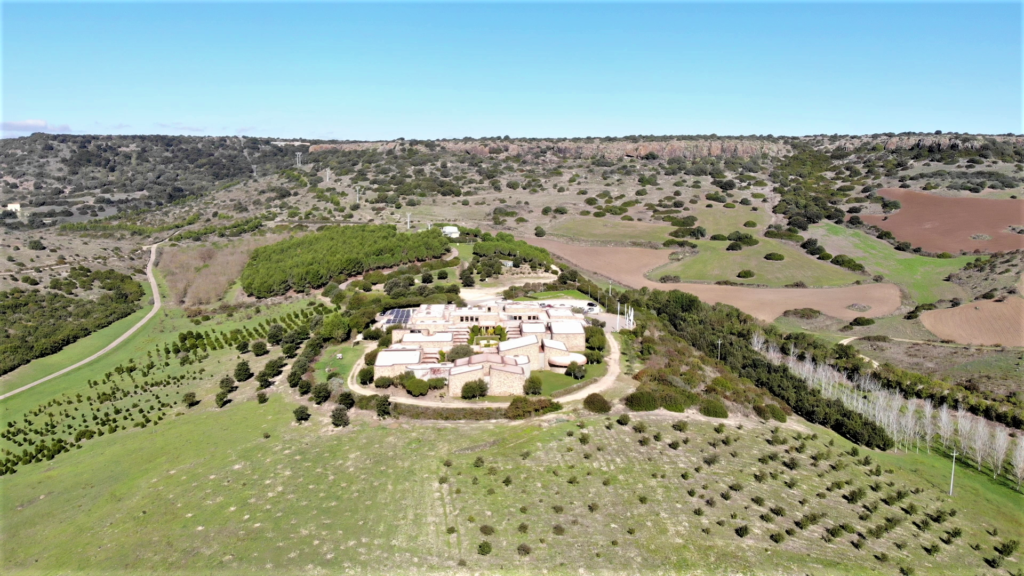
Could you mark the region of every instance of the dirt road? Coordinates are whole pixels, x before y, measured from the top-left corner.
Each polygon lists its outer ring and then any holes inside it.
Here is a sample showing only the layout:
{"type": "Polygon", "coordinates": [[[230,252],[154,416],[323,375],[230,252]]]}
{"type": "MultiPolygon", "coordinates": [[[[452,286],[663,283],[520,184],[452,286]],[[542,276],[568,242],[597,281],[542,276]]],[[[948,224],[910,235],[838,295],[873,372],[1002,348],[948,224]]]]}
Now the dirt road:
{"type": "Polygon", "coordinates": [[[100,351],[85,359],[43,378],[0,396],[0,400],[2,400],[69,372],[90,362],[102,356],[119,345],[138,330],[157,314],[161,307],[161,299],[158,286],[153,273],[156,252],[159,242],[150,246],[151,255],[146,270],[147,277],[152,290],[154,304],[152,309],[146,316],[111,343],[100,351]]]}

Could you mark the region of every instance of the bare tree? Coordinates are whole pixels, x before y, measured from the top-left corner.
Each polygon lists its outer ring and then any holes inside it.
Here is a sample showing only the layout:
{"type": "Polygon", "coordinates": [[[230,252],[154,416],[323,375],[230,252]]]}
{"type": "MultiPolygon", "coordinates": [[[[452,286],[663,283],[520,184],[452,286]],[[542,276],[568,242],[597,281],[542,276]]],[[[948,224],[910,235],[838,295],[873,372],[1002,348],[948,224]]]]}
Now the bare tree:
{"type": "Polygon", "coordinates": [[[1012,462],[1013,472],[1018,484],[1018,490],[1020,490],[1022,481],[1024,478],[1024,436],[1019,436],[1015,448],[1012,458],[1012,462]]]}
{"type": "Polygon", "coordinates": [[[1009,438],[1007,432],[1000,427],[995,427],[989,450],[989,460],[993,470],[993,477],[996,478],[1001,471],[1005,462],[1006,456],[1009,446],[1009,438]]]}
{"type": "Polygon", "coordinates": [[[965,408],[961,405],[957,410],[956,417],[957,435],[961,451],[966,452],[968,448],[969,441],[974,423],[968,414],[965,408]]]}
{"type": "Polygon", "coordinates": [[[948,449],[950,441],[953,435],[954,429],[954,422],[948,406],[944,404],[940,407],[938,416],[938,425],[940,438],[943,444],[943,447],[948,449]]]}
{"type": "Polygon", "coordinates": [[[752,347],[760,353],[764,352],[765,342],[765,338],[763,332],[758,331],[753,334],[752,339],[752,347]]]}
{"type": "Polygon", "coordinates": [[[970,450],[980,472],[982,465],[987,458],[991,435],[987,426],[981,420],[977,420],[972,423],[971,432],[969,438],[970,450]]]}
{"type": "Polygon", "coordinates": [[[931,442],[935,434],[934,428],[935,424],[934,419],[934,409],[931,400],[924,400],[923,407],[921,413],[921,428],[927,451],[930,455],[930,448],[931,442]]]}

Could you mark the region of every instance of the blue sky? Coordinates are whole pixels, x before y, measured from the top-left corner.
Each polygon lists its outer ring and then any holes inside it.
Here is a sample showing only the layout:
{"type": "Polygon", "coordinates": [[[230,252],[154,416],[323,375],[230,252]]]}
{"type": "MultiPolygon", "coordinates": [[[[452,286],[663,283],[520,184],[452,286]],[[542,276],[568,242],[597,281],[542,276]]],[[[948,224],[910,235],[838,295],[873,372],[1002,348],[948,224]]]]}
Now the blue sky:
{"type": "Polygon", "coordinates": [[[863,133],[938,130],[989,133],[1022,132],[1022,15],[1020,3],[698,3],[505,4],[357,3],[2,3],[2,107],[4,136],[18,136],[37,130],[85,133],[157,133],[365,139],[513,136],[596,136],[642,134],[774,134],[863,133]]]}

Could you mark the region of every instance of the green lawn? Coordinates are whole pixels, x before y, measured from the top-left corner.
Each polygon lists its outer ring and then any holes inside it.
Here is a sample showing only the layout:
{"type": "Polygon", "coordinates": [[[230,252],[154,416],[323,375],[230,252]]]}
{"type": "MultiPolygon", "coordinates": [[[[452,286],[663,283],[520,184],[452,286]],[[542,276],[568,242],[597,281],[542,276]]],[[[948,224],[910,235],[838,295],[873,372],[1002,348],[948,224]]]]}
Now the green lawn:
{"type": "MultiPolygon", "coordinates": [[[[781,451],[766,444],[772,425],[747,422],[742,430],[729,426],[730,447],[717,449],[721,461],[710,467],[703,464],[709,440],[724,438],[709,423],[681,415],[633,414],[633,421],[648,423],[647,438],[659,432],[661,440],[642,446],[637,433],[599,417],[509,424],[454,422],[443,425],[403,420],[376,423],[368,413],[356,410],[352,427],[334,430],[327,422],[331,405],[315,408],[312,422],[296,427],[286,395],[273,392],[267,405],[242,400],[220,410],[200,406],[156,427],[91,440],[80,450],[0,479],[0,515],[3,519],[0,564],[5,574],[90,572],[239,574],[245,572],[406,573],[413,562],[421,573],[575,574],[579,572],[736,574],[743,573],[899,574],[899,566],[913,566],[918,574],[990,574],[983,563],[998,542],[1021,537],[1020,494],[969,467],[958,467],[956,497],[945,497],[950,460],[934,455],[861,453],[886,467],[879,494],[867,489],[867,503],[899,489],[924,488],[895,507],[883,506],[867,520],[857,519],[863,508],[842,500],[849,487],[833,490],[828,483],[842,479],[862,488],[876,480],[844,453],[851,445],[818,426],[795,422],[819,436],[796,441],[787,427],[788,449],[803,441],[806,449],[783,456],[799,462],[797,470],[757,462],[758,456],[781,451]],[[828,545],[821,539],[825,529],[843,522],[862,532],[894,515],[902,521],[892,532],[857,549],[850,545],[858,536],[844,534],[828,545]],[[936,507],[957,509],[958,515],[925,531],[913,526],[936,507]],[[922,551],[955,526],[964,534],[933,557],[922,551]],[[797,530],[795,520],[814,511],[828,514],[818,525],[797,530]],[[771,506],[782,506],[788,514],[767,522],[758,518],[771,506]],[[677,434],[668,426],[673,419],[689,419],[689,431],[677,434]],[[778,472],[778,478],[755,483],[752,471],[778,472]],[[769,533],[793,531],[781,545],[769,541],[769,533]],[[477,555],[477,545],[486,539],[494,548],[488,556],[477,555]],[[913,517],[899,510],[910,502],[919,508],[913,517]],[[825,454],[826,464],[814,466],[810,454],[825,454]],[[685,439],[690,443],[672,451],[666,443],[685,439]],[[750,534],[740,539],[734,530],[748,525],[750,534]],[[519,556],[517,546],[529,544],[529,556],[519,556]],[[842,461],[846,467],[837,473],[829,466],[842,461]],[[494,528],[492,536],[481,533],[484,524],[494,528]]],[[[1019,551],[1003,568],[1017,571],[1022,556],[1019,551]]]]}
{"type": "Polygon", "coordinates": [[[698,245],[699,254],[661,266],[648,274],[649,278],[656,280],[664,275],[678,275],[682,281],[711,282],[722,280],[760,284],[778,288],[802,280],[808,287],[823,287],[848,285],[865,277],[843,268],[817,260],[791,244],[760,236],[758,245],[744,248],[734,253],[726,250],[730,242],[703,240],[694,242],[698,245]],[[781,253],[786,258],[782,261],[768,261],[763,258],[769,252],[781,253]],[[746,279],[737,278],[737,274],[745,269],[753,271],[756,276],[746,279]]]}
{"type": "MultiPolygon", "coordinates": [[[[67,346],[58,353],[31,361],[29,364],[24,365],[0,378],[0,395],[40,379],[91,356],[107,346],[148,314],[153,306],[145,305],[142,309],[128,316],[67,346]]],[[[146,294],[142,301],[149,302],[152,293],[149,282],[143,283],[146,294]]],[[[150,321],[156,322],[156,317],[150,321]]],[[[40,385],[46,386],[49,382],[40,385]]]]}
{"type": "Polygon", "coordinates": [[[534,373],[540,376],[542,383],[542,395],[550,396],[556,392],[575,385],[587,382],[605,375],[607,372],[607,365],[603,363],[596,365],[586,365],[586,376],[580,380],[576,380],[569,376],[546,370],[535,371],[534,373]]]}
{"type": "Polygon", "coordinates": [[[964,256],[948,259],[931,258],[895,250],[890,244],[872,237],[860,231],[850,229],[830,223],[823,223],[812,227],[813,234],[833,254],[843,253],[863,264],[871,274],[881,274],[889,281],[897,284],[906,289],[917,303],[930,303],[942,298],[965,297],[965,293],[959,286],[942,280],[948,275],[961,269],[966,263],[974,260],[975,256],[964,256]]]}
{"type": "Polygon", "coordinates": [[[332,378],[339,378],[346,382],[348,376],[357,360],[364,354],[365,348],[361,345],[346,346],[325,347],[320,359],[315,365],[314,370],[317,382],[325,383],[332,378]],[[342,359],[337,359],[336,354],[342,354],[342,359]],[[331,369],[329,374],[327,368],[331,369]]]}
{"type": "Polygon", "coordinates": [[[560,291],[540,292],[534,293],[529,296],[517,298],[516,301],[529,301],[547,299],[558,299],[562,298],[569,299],[576,299],[589,301],[592,300],[588,295],[578,291],[579,290],[562,290],[560,291]]]}

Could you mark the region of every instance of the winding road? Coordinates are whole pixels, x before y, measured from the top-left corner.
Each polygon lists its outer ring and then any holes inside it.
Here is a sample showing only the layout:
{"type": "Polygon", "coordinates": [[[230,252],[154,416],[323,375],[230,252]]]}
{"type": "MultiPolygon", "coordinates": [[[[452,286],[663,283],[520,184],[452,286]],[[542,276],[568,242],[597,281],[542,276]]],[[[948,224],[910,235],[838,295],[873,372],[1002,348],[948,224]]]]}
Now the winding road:
{"type": "Polygon", "coordinates": [[[158,286],[153,273],[153,269],[157,248],[161,242],[149,246],[151,254],[146,270],[147,277],[151,287],[154,303],[153,307],[147,315],[106,347],[89,357],[52,374],[0,396],[0,400],[2,400],[69,372],[78,368],[102,356],[112,350],[137,331],[158,313],[161,307],[161,299],[158,286]]]}

